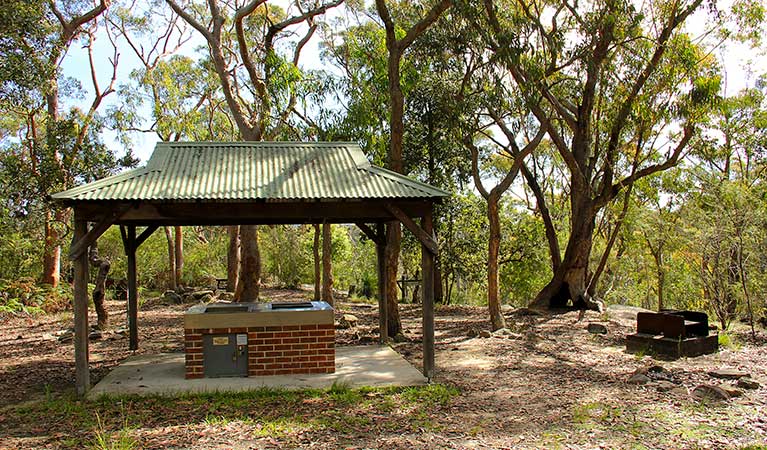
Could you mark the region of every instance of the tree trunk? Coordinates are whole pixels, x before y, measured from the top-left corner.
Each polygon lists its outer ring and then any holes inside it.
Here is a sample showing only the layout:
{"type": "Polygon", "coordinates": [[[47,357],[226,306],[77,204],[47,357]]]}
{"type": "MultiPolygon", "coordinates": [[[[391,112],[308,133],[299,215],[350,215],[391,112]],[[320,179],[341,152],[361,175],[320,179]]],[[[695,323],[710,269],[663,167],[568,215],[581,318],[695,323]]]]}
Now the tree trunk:
{"type": "Polygon", "coordinates": [[[111,267],[110,261],[106,258],[100,258],[99,255],[97,241],[90,246],[89,253],[89,261],[92,266],[98,268],[97,276],[94,284],[93,297],[94,308],[97,314],[97,328],[104,331],[108,326],[108,313],[105,306],[106,280],[111,267]]]}
{"type": "Polygon", "coordinates": [[[543,222],[551,259],[552,271],[556,271],[561,261],[561,254],[558,237],[547,204],[542,188],[531,171],[524,164],[519,168],[526,180],[528,186],[533,193],[536,199],[536,206],[543,222]]]}
{"type": "Polygon", "coordinates": [[[169,265],[168,276],[168,288],[175,291],[177,289],[176,278],[176,266],[175,255],[174,240],[171,233],[171,227],[165,225],[164,230],[165,234],[168,248],[169,265]]]}
{"type": "Polygon", "coordinates": [[[228,229],[229,240],[227,256],[227,291],[232,292],[236,292],[238,283],[238,274],[240,263],[241,252],[240,251],[240,226],[229,226],[228,229]]]}
{"type": "Polygon", "coordinates": [[[444,302],[444,296],[441,265],[440,262],[440,258],[435,258],[434,273],[434,302],[440,304],[444,302]]]}
{"type": "Polygon", "coordinates": [[[593,301],[587,290],[590,279],[589,266],[596,212],[593,204],[588,198],[586,193],[576,193],[574,187],[573,198],[571,205],[571,233],[564,256],[552,279],[539,293],[531,304],[532,307],[545,308],[568,308],[568,301],[572,301],[572,307],[578,309],[591,309],[601,311],[603,307],[600,301],[593,301]]]}
{"type": "Polygon", "coordinates": [[[257,231],[258,227],[254,225],[245,225],[240,227],[241,262],[240,265],[239,280],[235,296],[235,301],[246,302],[258,301],[259,297],[261,265],[257,231]]]}
{"type": "MultiPolygon", "coordinates": [[[[42,283],[51,285],[53,287],[57,287],[60,280],[60,250],[59,241],[60,237],[58,232],[53,225],[52,213],[49,209],[45,214],[45,222],[44,226],[45,236],[43,260],[43,271],[41,279],[42,283]]],[[[57,211],[55,214],[59,214],[57,211]]]]}
{"type": "MultiPolygon", "coordinates": [[[[52,211],[46,205],[45,220],[45,236],[43,260],[43,273],[41,279],[42,283],[57,287],[60,280],[60,255],[61,251],[59,243],[60,236],[57,230],[53,225],[53,216],[56,220],[60,220],[64,218],[64,212],[60,209],[52,211]]],[[[59,104],[57,79],[55,76],[48,80],[49,85],[46,96],[48,128],[52,130],[58,120],[58,104],[59,104]]],[[[48,149],[53,151],[55,161],[60,165],[61,163],[57,149],[48,149]]],[[[48,142],[49,146],[53,145],[53,139],[49,137],[48,142]]]]}
{"type": "Polygon", "coordinates": [[[175,282],[177,287],[181,287],[182,283],[184,261],[183,248],[183,230],[181,226],[176,226],[174,230],[175,232],[175,282]]]}
{"type": "Polygon", "coordinates": [[[401,323],[398,306],[398,291],[397,280],[398,264],[401,242],[401,225],[398,221],[388,222],[387,231],[387,237],[386,260],[387,282],[386,290],[387,300],[388,336],[394,337],[401,333],[401,323]]]}
{"type": "Polygon", "coordinates": [[[321,271],[320,248],[320,224],[313,224],[314,232],[313,252],[314,264],[314,300],[317,301],[321,300],[321,294],[320,290],[321,282],[321,271]]]}
{"type": "Polygon", "coordinates": [[[333,293],[333,280],[332,273],[331,250],[332,239],[331,232],[331,225],[328,223],[323,223],[322,226],[322,300],[332,305],[334,304],[333,293]]]}
{"type": "Polygon", "coordinates": [[[657,287],[658,293],[658,311],[664,310],[664,295],[665,273],[665,269],[660,264],[657,269],[657,273],[658,283],[657,287]]]}
{"type": "Polygon", "coordinates": [[[489,232],[487,266],[488,286],[487,296],[490,318],[493,331],[506,327],[505,319],[502,313],[499,295],[499,269],[498,260],[501,237],[500,221],[499,214],[499,198],[492,194],[487,200],[487,213],[489,224],[489,232]]]}
{"type": "Polygon", "coordinates": [[[606,246],[595,271],[590,281],[590,284],[588,288],[588,294],[593,297],[597,291],[599,280],[606,268],[608,259],[617,238],[620,232],[629,208],[632,189],[634,185],[631,185],[626,188],[623,205],[622,209],[615,223],[612,231],[609,235],[606,246]]]}

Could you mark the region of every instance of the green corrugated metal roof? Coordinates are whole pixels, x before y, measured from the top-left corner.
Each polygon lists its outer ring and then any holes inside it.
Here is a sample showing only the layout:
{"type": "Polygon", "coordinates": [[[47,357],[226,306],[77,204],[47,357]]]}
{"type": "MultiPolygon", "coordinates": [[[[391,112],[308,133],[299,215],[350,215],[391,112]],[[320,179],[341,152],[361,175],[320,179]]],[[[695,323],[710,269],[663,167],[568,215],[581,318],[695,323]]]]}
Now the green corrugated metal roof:
{"type": "Polygon", "coordinates": [[[303,143],[287,142],[174,142],[157,144],[150,159],[145,166],[52,195],[52,199],[77,201],[128,200],[184,201],[209,200],[239,201],[260,199],[267,200],[372,199],[401,198],[438,198],[448,196],[447,192],[382,168],[371,165],[357,144],[342,142],[303,143]]]}

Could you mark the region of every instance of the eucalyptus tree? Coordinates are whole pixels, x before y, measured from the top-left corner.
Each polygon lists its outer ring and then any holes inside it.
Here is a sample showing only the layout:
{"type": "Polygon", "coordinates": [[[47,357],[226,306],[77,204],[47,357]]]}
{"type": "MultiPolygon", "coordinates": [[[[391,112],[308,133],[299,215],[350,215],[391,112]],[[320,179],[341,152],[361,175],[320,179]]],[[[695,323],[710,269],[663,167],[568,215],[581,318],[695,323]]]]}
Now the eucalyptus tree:
{"type": "MultiPolygon", "coordinates": [[[[60,274],[60,242],[67,228],[68,211],[54,207],[42,200],[55,191],[65,189],[114,169],[118,164],[115,155],[106,149],[94,131],[100,129],[102,123],[97,113],[105,98],[115,92],[119,54],[104,19],[104,14],[110,4],[108,0],[94,2],[78,1],[22,2],[15,1],[3,8],[5,13],[0,18],[3,28],[27,24],[24,29],[11,30],[0,39],[0,49],[3,53],[2,76],[3,98],[0,102],[3,113],[3,136],[12,138],[4,142],[9,150],[5,156],[7,164],[24,166],[25,183],[19,191],[29,193],[28,204],[36,204],[44,215],[44,243],[42,282],[57,286],[60,274]],[[74,43],[82,45],[87,56],[92,95],[88,106],[83,110],[75,108],[63,115],[60,101],[63,96],[84,97],[84,91],[76,80],[63,77],[61,64],[74,43]],[[100,61],[93,48],[97,30],[102,30],[114,49],[105,61],[100,61]],[[103,66],[112,74],[106,84],[99,74],[103,66]],[[92,168],[82,165],[92,162],[92,168]],[[12,164],[8,158],[16,158],[12,164]]],[[[123,163],[134,164],[129,154],[123,163]]]]}
{"type": "MultiPolygon", "coordinates": [[[[291,118],[297,101],[296,86],[301,80],[301,72],[298,66],[302,51],[317,29],[316,19],[328,10],[341,4],[344,0],[333,0],[328,3],[294,1],[286,11],[269,0],[255,0],[242,2],[235,0],[210,0],[206,2],[166,0],[175,13],[199,33],[206,41],[214,71],[217,75],[227,107],[241,139],[248,141],[274,140],[291,136],[291,118]],[[293,40],[296,33],[303,34],[298,40],[293,40]]],[[[258,245],[257,226],[240,226],[239,237],[242,256],[235,298],[240,299],[258,299],[261,267],[258,245]]]]}
{"type": "MultiPolygon", "coordinates": [[[[217,94],[219,83],[207,57],[196,59],[178,53],[188,44],[191,37],[185,22],[164,3],[139,4],[134,0],[130,4],[114,5],[108,17],[124,47],[130,50],[141,64],[130,73],[130,82],[123,84],[119,90],[122,101],[110,111],[115,126],[126,145],[130,145],[132,134],[136,132],[155,134],[161,141],[191,140],[195,141],[218,140],[232,140],[237,134],[221,96],[217,94]],[[147,118],[144,113],[147,109],[152,113],[147,118]]],[[[171,288],[175,289],[182,283],[184,260],[182,227],[176,226],[173,233],[166,227],[169,260],[171,288]]],[[[238,267],[238,258],[228,265],[231,269],[229,276],[234,278],[230,285],[236,287],[236,271],[238,267]]],[[[239,257],[238,248],[234,256],[239,257]]]]}
{"type": "MultiPolygon", "coordinates": [[[[485,124],[481,124],[476,133],[484,135],[486,146],[482,147],[473,136],[466,136],[465,145],[471,150],[472,160],[472,175],[476,189],[485,200],[487,204],[487,215],[489,228],[487,262],[487,299],[492,329],[497,330],[506,327],[505,319],[502,313],[499,295],[499,265],[498,261],[501,241],[501,222],[499,209],[501,198],[511,186],[519,173],[526,157],[537,148],[547,131],[546,127],[538,125],[534,135],[523,142],[523,147],[518,143],[523,137],[520,129],[513,129],[506,117],[492,112],[493,119],[485,124]],[[492,157],[505,157],[511,160],[510,164],[504,164],[498,174],[500,181],[491,188],[486,188],[479,162],[481,152],[485,158],[492,157]],[[494,138],[487,128],[492,126],[502,129],[507,141],[500,141],[494,138]]],[[[524,123],[523,120],[516,123],[524,123]]]]}
{"type": "MultiPolygon", "coordinates": [[[[553,255],[553,277],[531,303],[537,307],[562,307],[571,301],[574,307],[599,309],[602,305],[588,294],[590,286],[598,282],[589,268],[597,215],[624,190],[638,180],[676,165],[685,153],[711,100],[719,91],[719,79],[706,52],[683,31],[684,22],[702,5],[702,0],[636,3],[626,0],[575,3],[485,0],[472,17],[498,62],[507,69],[518,86],[522,87],[531,112],[548,131],[548,135],[567,169],[567,190],[570,214],[567,244],[560,261],[553,255]]],[[[547,233],[550,249],[560,249],[557,234],[547,233]]]]}
{"type": "Polygon", "coordinates": [[[704,297],[724,328],[743,308],[752,325],[756,309],[753,299],[764,295],[764,287],[760,282],[764,275],[763,261],[766,255],[764,245],[765,208],[763,183],[767,160],[767,98],[763,85],[760,81],[756,87],[745,89],[737,95],[723,100],[718,106],[716,114],[706,128],[705,138],[696,145],[695,160],[697,164],[692,170],[696,186],[695,195],[690,205],[690,223],[695,225],[696,239],[693,247],[697,253],[700,277],[704,287],[704,297]]]}
{"type": "MultiPolygon", "coordinates": [[[[452,0],[439,0],[430,7],[422,7],[418,4],[406,6],[415,6],[417,10],[426,9],[414,22],[397,24],[386,0],[375,0],[376,12],[384,27],[387,56],[387,75],[389,126],[388,168],[399,173],[404,173],[403,156],[405,97],[402,87],[401,72],[401,64],[403,56],[408,49],[429,27],[433,25],[452,4],[452,0]],[[397,29],[404,31],[398,34],[397,29]]],[[[388,305],[389,335],[396,336],[401,330],[397,300],[398,289],[396,280],[398,269],[398,262],[401,249],[401,227],[398,221],[392,221],[386,226],[387,244],[386,266],[388,283],[386,289],[388,305]]]]}

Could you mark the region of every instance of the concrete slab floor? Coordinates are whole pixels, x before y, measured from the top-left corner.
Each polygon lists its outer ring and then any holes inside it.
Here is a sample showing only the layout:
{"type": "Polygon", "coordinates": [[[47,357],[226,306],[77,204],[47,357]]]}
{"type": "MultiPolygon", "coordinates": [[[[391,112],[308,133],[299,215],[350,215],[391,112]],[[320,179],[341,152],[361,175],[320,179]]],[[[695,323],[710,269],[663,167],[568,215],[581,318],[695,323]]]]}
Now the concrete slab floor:
{"type": "Polygon", "coordinates": [[[346,384],[351,387],[413,386],[426,384],[426,378],[400,355],[387,346],[354,346],[336,348],[336,372],[332,374],[311,374],[268,376],[233,378],[208,378],[188,380],[184,378],[185,373],[183,353],[168,353],[130,357],[113,370],[89,391],[88,398],[93,399],[103,395],[147,395],[160,394],[169,395],[181,393],[252,390],[266,387],[283,389],[330,388],[334,382],[346,384]]]}

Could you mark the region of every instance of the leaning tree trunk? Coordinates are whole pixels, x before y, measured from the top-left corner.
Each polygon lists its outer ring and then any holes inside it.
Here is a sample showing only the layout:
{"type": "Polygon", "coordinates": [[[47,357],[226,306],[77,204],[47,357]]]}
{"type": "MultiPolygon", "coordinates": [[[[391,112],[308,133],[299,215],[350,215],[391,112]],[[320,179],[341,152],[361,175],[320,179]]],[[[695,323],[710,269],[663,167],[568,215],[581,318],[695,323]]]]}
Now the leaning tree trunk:
{"type": "Polygon", "coordinates": [[[592,247],[593,232],[595,227],[596,211],[592,202],[588,200],[584,200],[585,194],[577,195],[573,194],[574,198],[572,204],[571,233],[563,259],[554,274],[551,280],[539,293],[530,306],[536,307],[551,308],[568,308],[568,301],[572,302],[572,307],[578,309],[590,309],[602,311],[602,302],[592,300],[587,291],[590,279],[589,263],[592,247]]]}
{"type": "Polygon", "coordinates": [[[327,223],[323,223],[322,226],[322,300],[333,306],[334,301],[332,288],[333,288],[332,266],[331,257],[331,225],[327,223]]]}
{"type": "Polygon", "coordinates": [[[314,300],[317,301],[321,300],[321,271],[320,248],[320,224],[313,224],[314,232],[313,250],[314,266],[314,300]]]}
{"type": "Polygon", "coordinates": [[[257,301],[259,297],[261,264],[258,242],[257,226],[253,225],[240,226],[240,234],[241,257],[239,277],[235,298],[236,301],[244,302],[257,301]]]}
{"type": "Polygon", "coordinates": [[[89,253],[89,263],[98,269],[97,276],[94,284],[93,297],[93,301],[97,316],[97,328],[104,331],[108,325],[108,313],[105,306],[106,280],[111,267],[110,261],[106,258],[99,257],[98,246],[96,241],[90,246],[89,253]]]}
{"type": "Polygon", "coordinates": [[[488,291],[487,292],[489,313],[493,331],[506,327],[505,319],[502,313],[499,295],[499,267],[498,262],[501,233],[499,213],[499,198],[492,194],[487,200],[487,213],[489,225],[488,255],[487,260],[488,291]]]}
{"type": "Polygon", "coordinates": [[[168,288],[175,291],[177,289],[176,278],[175,274],[176,270],[175,249],[174,240],[171,233],[171,229],[169,226],[165,226],[164,229],[165,234],[168,248],[168,258],[169,263],[168,278],[168,288]]]}
{"type": "Polygon", "coordinates": [[[227,256],[227,291],[232,292],[236,292],[238,283],[238,272],[240,264],[240,259],[241,255],[240,248],[240,226],[230,226],[228,229],[229,240],[227,256]]]}
{"type": "Polygon", "coordinates": [[[388,223],[387,230],[387,244],[385,254],[385,259],[387,282],[386,290],[387,300],[387,310],[388,336],[394,337],[401,333],[401,323],[398,305],[398,292],[397,277],[399,257],[401,242],[401,224],[397,221],[393,221],[388,223]]]}

